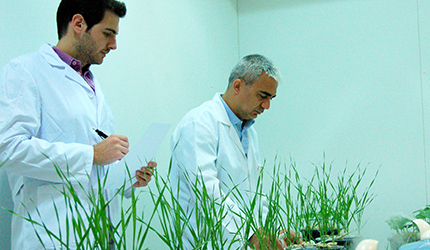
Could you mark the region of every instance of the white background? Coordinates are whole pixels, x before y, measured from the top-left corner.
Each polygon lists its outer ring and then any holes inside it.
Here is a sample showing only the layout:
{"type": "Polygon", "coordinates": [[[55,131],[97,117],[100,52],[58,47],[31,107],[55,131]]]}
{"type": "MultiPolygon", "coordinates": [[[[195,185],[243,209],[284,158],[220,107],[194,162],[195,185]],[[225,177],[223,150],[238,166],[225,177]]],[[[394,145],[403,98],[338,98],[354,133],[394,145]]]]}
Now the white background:
{"type": "MultiPolygon", "coordinates": [[[[377,195],[375,201],[365,212],[367,223],[362,232],[362,236],[380,240],[380,249],[385,249],[390,231],[385,221],[393,214],[400,213],[408,215],[428,203],[428,165],[430,141],[429,127],[430,87],[430,0],[238,0],[205,1],[201,0],[125,0],[129,12],[120,22],[117,51],[111,51],[102,66],[91,67],[104,89],[116,120],[116,133],[128,135],[132,146],[153,121],[172,123],[173,128],[188,110],[211,98],[217,92],[225,90],[230,71],[240,57],[253,53],[261,53],[272,59],[278,66],[283,76],[283,81],[269,111],[257,119],[255,126],[259,134],[261,153],[270,167],[276,156],[288,163],[291,156],[304,177],[314,171],[312,163],[319,164],[324,160],[333,162],[334,168],[348,166],[352,168],[360,163],[369,169],[369,179],[379,167],[380,172],[373,190],[377,195]]],[[[57,44],[55,14],[59,1],[48,0],[30,1],[2,0],[0,11],[0,68],[16,56],[37,50],[43,42],[57,44]]],[[[0,249],[9,249],[9,214],[0,210],[0,249]]],[[[168,137],[157,155],[160,174],[166,173],[170,157],[168,137]]],[[[0,176],[0,206],[11,207],[7,180],[1,171],[0,176]]],[[[152,249],[163,249],[161,241],[152,233],[145,244],[152,249]]],[[[143,210],[150,211],[147,193],[142,193],[140,202],[143,210]]]]}

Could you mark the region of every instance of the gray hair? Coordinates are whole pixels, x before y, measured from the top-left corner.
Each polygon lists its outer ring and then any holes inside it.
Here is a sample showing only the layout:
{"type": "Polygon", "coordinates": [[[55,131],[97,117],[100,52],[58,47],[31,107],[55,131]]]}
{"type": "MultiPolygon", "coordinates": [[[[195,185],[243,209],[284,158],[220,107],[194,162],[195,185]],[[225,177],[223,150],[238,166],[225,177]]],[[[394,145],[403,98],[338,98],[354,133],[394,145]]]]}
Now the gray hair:
{"type": "Polygon", "coordinates": [[[252,55],[248,55],[242,58],[236,65],[233,69],[230,75],[228,88],[230,88],[235,80],[240,79],[244,80],[246,85],[252,85],[261,75],[264,72],[269,76],[276,80],[278,82],[280,82],[280,75],[278,70],[270,60],[263,56],[258,54],[254,54],[252,55]]]}

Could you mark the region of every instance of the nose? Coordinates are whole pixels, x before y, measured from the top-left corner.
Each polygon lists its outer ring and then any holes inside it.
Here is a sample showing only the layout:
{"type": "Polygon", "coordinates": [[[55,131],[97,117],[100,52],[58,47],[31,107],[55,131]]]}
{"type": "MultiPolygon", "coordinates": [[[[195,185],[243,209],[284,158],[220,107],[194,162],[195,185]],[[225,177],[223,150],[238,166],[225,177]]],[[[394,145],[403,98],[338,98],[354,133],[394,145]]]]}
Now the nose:
{"type": "Polygon", "coordinates": [[[114,50],[118,48],[117,47],[116,37],[113,37],[110,42],[108,46],[110,50],[114,50]]]}
{"type": "Polygon", "coordinates": [[[265,100],[261,103],[261,108],[269,110],[268,109],[270,108],[270,104],[271,100],[269,99],[265,100]]]}

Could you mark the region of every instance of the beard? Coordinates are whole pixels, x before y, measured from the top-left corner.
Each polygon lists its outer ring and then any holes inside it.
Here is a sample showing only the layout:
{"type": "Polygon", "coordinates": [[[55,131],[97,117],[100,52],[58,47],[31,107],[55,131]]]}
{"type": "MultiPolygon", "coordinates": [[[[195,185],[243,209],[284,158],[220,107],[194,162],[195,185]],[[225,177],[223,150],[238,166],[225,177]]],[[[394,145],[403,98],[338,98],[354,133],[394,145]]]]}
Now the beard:
{"type": "Polygon", "coordinates": [[[83,67],[87,65],[96,64],[101,64],[103,61],[103,57],[99,56],[96,56],[99,54],[94,40],[91,35],[91,31],[87,32],[85,32],[79,39],[76,45],[76,59],[80,60],[83,65],[81,66],[83,67]]]}

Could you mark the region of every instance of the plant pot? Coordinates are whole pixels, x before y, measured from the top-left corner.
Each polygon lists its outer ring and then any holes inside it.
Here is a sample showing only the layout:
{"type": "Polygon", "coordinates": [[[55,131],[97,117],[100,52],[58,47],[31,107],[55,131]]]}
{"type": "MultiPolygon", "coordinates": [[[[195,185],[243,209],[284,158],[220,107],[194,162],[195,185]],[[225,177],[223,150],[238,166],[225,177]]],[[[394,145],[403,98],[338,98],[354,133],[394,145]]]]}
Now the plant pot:
{"type": "MultiPolygon", "coordinates": [[[[320,230],[316,229],[309,230],[303,229],[301,231],[304,239],[307,241],[311,241],[312,240],[316,242],[319,242],[320,240],[321,234],[320,230]]],[[[326,233],[326,235],[338,235],[339,231],[338,229],[333,229],[335,230],[329,229],[328,229],[326,233]]]]}
{"type": "Polygon", "coordinates": [[[391,250],[397,250],[403,245],[410,243],[415,242],[420,240],[419,235],[417,232],[406,232],[408,233],[398,234],[392,235],[388,240],[390,243],[391,250]]]}
{"type": "Polygon", "coordinates": [[[355,247],[354,244],[357,237],[353,236],[346,236],[340,239],[335,240],[338,246],[342,246],[343,248],[347,250],[356,248],[355,247]]]}

